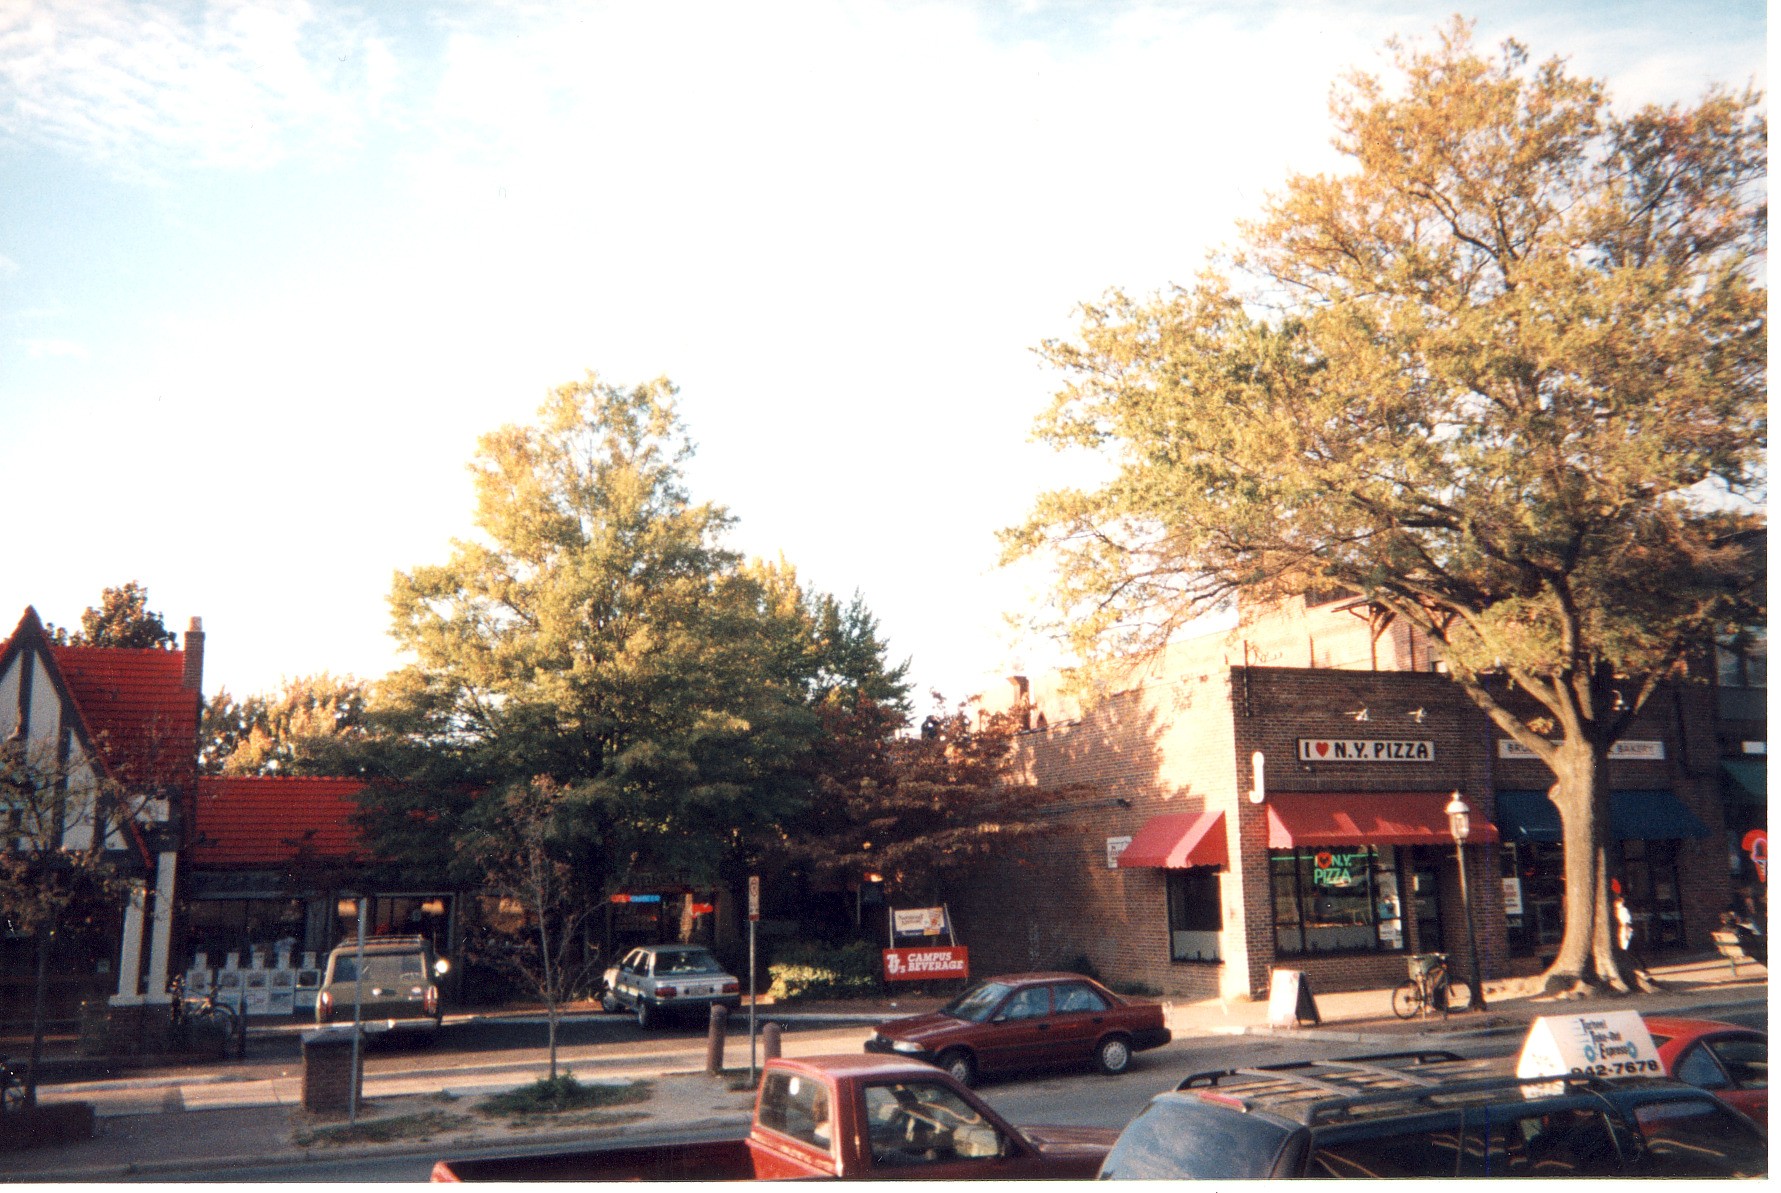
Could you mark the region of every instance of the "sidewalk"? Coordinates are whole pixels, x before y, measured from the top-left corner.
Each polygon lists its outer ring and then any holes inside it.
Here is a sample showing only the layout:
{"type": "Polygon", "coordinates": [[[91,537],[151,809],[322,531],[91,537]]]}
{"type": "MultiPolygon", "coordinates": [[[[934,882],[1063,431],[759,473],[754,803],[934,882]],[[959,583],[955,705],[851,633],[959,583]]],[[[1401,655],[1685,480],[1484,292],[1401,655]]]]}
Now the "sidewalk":
{"type": "MultiPolygon", "coordinates": [[[[397,1074],[367,1074],[362,1124],[401,1122],[421,1131],[428,1122],[451,1120],[430,1137],[411,1134],[381,1143],[323,1144],[315,1138],[344,1120],[320,1120],[300,1110],[301,1062],[290,1062],[281,1073],[183,1074],[176,1072],[45,1086],[39,1093],[43,1102],[82,1100],[94,1103],[100,1115],[98,1138],[71,1145],[0,1155],[0,1181],[91,1181],[204,1168],[215,1171],[288,1161],[345,1159],[358,1155],[439,1155],[491,1142],[587,1146],[652,1127],[720,1127],[747,1122],[751,1096],[703,1073],[704,1041],[675,1040],[623,1049],[578,1050],[564,1062],[584,1082],[650,1081],[652,1094],[646,1102],[581,1117],[572,1128],[513,1130],[467,1113],[473,1098],[531,1082],[541,1071],[536,1058],[424,1068],[397,1074]]],[[[1405,1022],[1391,1016],[1389,989],[1314,994],[1321,1022],[1315,1025],[1272,1027],[1266,1001],[1167,1003],[1166,1019],[1176,1039],[1247,1034],[1329,1041],[1332,1051],[1524,1033],[1533,1017],[1592,1009],[1638,1009],[1648,1014],[1686,1012],[1699,1018],[1767,1003],[1767,970],[1743,964],[1734,978],[1727,962],[1716,958],[1659,966],[1651,972],[1664,988],[1659,992],[1577,1000],[1532,998],[1524,981],[1486,983],[1489,1011],[1405,1022]]],[[[937,999],[763,1007],[757,1018],[785,1025],[785,1054],[858,1049],[857,1041],[838,1046],[835,1033],[863,1029],[881,1020],[931,1009],[937,999]]],[[[739,1032],[733,1022],[724,1062],[732,1070],[748,1068],[746,1017],[739,1032]]]]}

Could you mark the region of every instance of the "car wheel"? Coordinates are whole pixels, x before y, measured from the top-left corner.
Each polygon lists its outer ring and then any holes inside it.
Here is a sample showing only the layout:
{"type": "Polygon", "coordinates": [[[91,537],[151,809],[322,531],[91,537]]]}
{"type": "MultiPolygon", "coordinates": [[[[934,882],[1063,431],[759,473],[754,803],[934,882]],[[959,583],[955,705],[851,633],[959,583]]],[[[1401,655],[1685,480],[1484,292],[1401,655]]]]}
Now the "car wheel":
{"type": "Polygon", "coordinates": [[[947,1072],[960,1084],[967,1087],[974,1085],[977,1076],[975,1061],[968,1052],[954,1049],[943,1054],[937,1058],[937,1065],[947,1072]]]}
{"type": "Polygon", "coordinates": [[[660,1014],[654,1005],[640,998],[636,1007],[636,1016],[638,1027],[643,1030],[649,1030],[658,1025],[660,1014]]]}
{"type": "Polygon", "coordinates": [[[623,1011],[623,1005],[614,994],[608,992],[601,996],[600,1003],[603,1011],[607,1013],[615,1013],[623,1011]]]}
{"type": "Polygon", "coordinates": [[[1129,1041],[1121,1036],[1110,1036],[1100,1042],[1097,1051],[1097,1062],[1101,1071],[1106,1074],[1113,1075],[1125,1071],[1129,1066],[1132,1054],[1129,1041]]]}

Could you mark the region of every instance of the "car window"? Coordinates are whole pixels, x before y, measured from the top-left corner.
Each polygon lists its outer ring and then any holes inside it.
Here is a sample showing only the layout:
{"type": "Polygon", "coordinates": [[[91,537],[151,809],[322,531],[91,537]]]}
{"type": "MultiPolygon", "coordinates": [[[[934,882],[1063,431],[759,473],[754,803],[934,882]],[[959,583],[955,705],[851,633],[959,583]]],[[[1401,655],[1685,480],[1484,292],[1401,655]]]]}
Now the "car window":
{"type": "Polygon", "coordinates": [[[1639,1107],[1633,1112],[1646,1149],[1646,1169],[1641,1175],[1664,1178],[1691,1179],[1759,1178],[1767,1175],[1767,1140],[1751,1123],[1714,1101],[1704,1098],[1660,1102],[1639,1107]]]}
{"type": "Polygon", "coordinates": [[[833,1134],[828,1092],[824,1084],[796,1074],[768,1073],[760,1098],[759,1119],[762,1125],[825,1151],[829,1150],[833,1134]]]}
{"type": "Polygon", "coordinates": [[[1768,1047],[1766,1038],[1746,1037],[1729,1037],[1712,1041],[1707,1045],[1735,1084],[1744,1089],[1767,1089],[1767,1063],[1768,1047]]]}
{"type": "Polygon", "coordinates": [[[1172,1098],[1153,1103],[1124,1129],[1099,1171],[1102,1179],[1162,1179],[1187,1178],[1238,1180],[1262,1180],[1274,1174],[1276,1160],[1291,1135],[1288,1129],[1260,1116],[1237,1112],[1225,1106],[1193,1097],[1172,1098]]]}
{"type": "Polygon", "coordinates": [[[335,957],[333,971],[330,980],[340,982],[357,981],[358,973],[356,958],[350,955],[342,955],[335,957]]]}
{"type": "Polygon", "coordinates": [[[1431,1118],[1423,1116],[1409,1122],[1375,1123],[1359,1129],[1342,1129],[1317,1136],[1305,1174],[1312,1179],[1381,1178],[1452,1178],[1459,1174],[1460,1140],[1460,1120],[1458,1114],[1445,1114],[1431,1118]]]}
{"type": "Polygon", "coordinates": [[[1462,1177],[1568,1178],[1624,1176],[1624,1164],[1610,1123],[1602,1113],[1583,1107],[1525,1114],[1489,1124],[1481,1140],[1477,1131],[1468,1131],[1462,1177]]]}
{"type": "Polygon", "coordinates": [[[645,968],[646,954],[639,950],[628,954],[621,966],[623,972],[638,974],[643,972],[645,968]]]}
{"type": "Polygon", "coordinates": [[[1003,983],[987,982],[966,992],[941,1008],[941,1013],[972,1022],[984,1022],[994,1012],[1010,988],[1003,983]]]}
{"type": "Polygon", "coordinates": [[[1705,1089],[1724,1088],[1731,1083],[1710,1051],[1703,1044],[1697,1043],[1687,1048],[1674,1067],[1674,1075],[1684,1082],[1705,1089]]]}
{"type": "Polygon", "coordinates": [[[1108,1004],[1105,998],[1091,987],[1082,984],[1072,983],[1058,986],[1055,992],[1056,1009],[1058,1013],[1087,1012],[1100,1012],[1108,1009],[1108,1004]]]}
{"type": "Polygon", "coordinates": [[[1050,988],[1045,985],[1018,990],[1004,1003],[998,1014],[1009,1020],[1020,1020],[1042,1017],[1050,1013],[1050,988]]]}
{"type": "Polygon", "coordinates": [[[958,1161],[996,1159],[1011,1152],[1012,1144],[1002,1131],[949,1088],[922,1081],[868,1086],[865,1091],[867,1133],[874,1166],[895,1167],[958,1161]]]}
{"type": "Polygon", "coordinates": [[[421,978],[425,973],[425,967],[422,957],[418,954],[403,954],[399,960],[399,977],[404,978],[421,978]]]}
{"type": "Polygon", "coordinates": [[[709,953],[701,952],[677,952],[658,955],[657,974],[718,974],[724,971],[709,953]]]}

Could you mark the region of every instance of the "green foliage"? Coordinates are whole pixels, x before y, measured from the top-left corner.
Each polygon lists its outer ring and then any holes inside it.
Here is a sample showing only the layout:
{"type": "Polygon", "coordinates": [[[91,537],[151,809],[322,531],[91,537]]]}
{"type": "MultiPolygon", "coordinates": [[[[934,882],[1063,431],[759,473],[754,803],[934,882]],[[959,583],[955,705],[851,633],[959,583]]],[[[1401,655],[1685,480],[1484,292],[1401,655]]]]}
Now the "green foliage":
{"type": "Polygon", "coordinates": [[[205,704],[200,732],[200,766],[206,773],[238,775],[347,775],[361,772],[366,737],[368,685],[352,677],[337,678],[325,673],[287,681],[278,692],[237,701],[223,688],[205,704]]]}
{"type": "MultiPolygon", "coordinates": [[[[1086,309],[1079,340],[1044,347],[1068,380],[1038,428],[1056,446],[1105,452],[1118,470],[1100,489],[1050,492],[1006,542],[1010,556],[1046,551],[1058,562],[1057,619],[1086,654],[1114,657],[1156,649],[1186,621],[1239,597],[1250,603],[1331,590],[1364,596],[1441,644],[1450,670],[1499,727],[1555,769],[1569,850],[1587,850],[1606,786],[1589,762],[1622,734],[1659,684],[1717,634],[1765,619],[1766,125],[1759,95],[1710,90],[1696,106],[1614,114],[1599,83],[1571,76],[1560,59],[1535,66],[1514,42],[1493,57],[1475,51],[1467,24],[1456,20],[1432,47],[1396,45],[1396,80],[1356,75],[1332,104],[1345,173],[1294,177],[1245,230],[1242,248],[1190,286],[1144,301],[1117,293],[1086,309]],[[1556,742],[1534,732],[1486,680],[1501,675],[1539,704],[1563,734],[1556,742]]],[[[1561,965],[1576,967],[1605,907],[1598,874],[1575,873],[1561,965]]]]}
{"type": "Polygon", "coordinates": [[[862,701],[849,708],[825,710],[830,746],[828,770],[818,778],[823,798],[800,823],[797,835],[786,843],[786,852],[820,876],[853,878],[874,872],[882,877],[887,892],[906,900],[938,901],[947,877],[1022,837],[1055,831],[1056,822],[1035,816],[1035,807],[1068,796],[1066,789],[1044,789],[1016,780],[1008,770],[1015,727],[1007,718],[994,717],[975,727],[963,712],[931,714],[917,736],[890,736],[884,708],[862,701]]]}
{"type": "Polygon", "coordinates": [[[620,1085],[605,1083],[589,1085],[580,1083],[571,1073],[563,1073],[554,1078],[542,1078],[530,1084],[481,1099],[476,1105],[477,1112],[493,1117],[527,1116],[556,1114],[572,1110],[631,1104],[646,1101],[653,1095],[649,1082],[635,1081],[620,1085]]]}
{"type": "Polygon", "coordinates": [[[323,1146],[339,1146],[393,1142],[401,1140],[426,1140],[460,1125],[464,1121],[462,1116],[438,1110],[427,1111],[376,1118],[348,1124],[339,1124],[299,1130],[294,1135],[294,1142],[300,1147],[323,1146]]]}
{"type": "Polygon", "coordinates": [[[776,950],[776,959],[768,966],[771,982],[767,995],[774,1003],[801,999],[819,999],[869,997],[881,991],[881,956],[878,948],[867,942],[852,942],[838,947],[800,941],[776,950]]]}
{"type": "Polygon", "coordinates": [[[82,646],[172,649],[176,644],[176,635],[165,627],[161,614],[147,610],[147,588],[131,580],[118,588],[104,588],[100,606],[89,607],[83,612],[81,629],[71,634],[64,628],[46,624],[46,633],[58,644],[82,646]]]}

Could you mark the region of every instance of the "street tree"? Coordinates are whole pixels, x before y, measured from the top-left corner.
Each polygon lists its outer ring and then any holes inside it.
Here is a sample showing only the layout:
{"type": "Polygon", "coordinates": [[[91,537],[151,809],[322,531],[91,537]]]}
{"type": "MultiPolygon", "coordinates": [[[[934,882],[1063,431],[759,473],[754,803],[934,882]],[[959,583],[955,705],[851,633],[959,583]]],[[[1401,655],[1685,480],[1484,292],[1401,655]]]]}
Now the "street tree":
{"type": "Polygon", "coordinates": [[[381,683],[369,710],[373,739],[365,774],[405,780],[375,788],[364,821],[380,853],[412,863],[464,868],[470,855],[452,844],[470,831],[483,794],[545,780],[557,844],[576,858],[580,896],[592,901],[636,875],[671,875],[704,883],[730,876],[809,805],[820,744],[820,705],[836,690],[864,685],[882,696],[902,682],[854,611],[804,589],[788,564],[745,560],[722,544],[732,518],[718,506],[691,500],[682,473],[691,450],[666,381],[619,388],[592,375],[553,391],[533,425],[505,427],[484,437],[473,466],[478,502],[476,539],[454,543],[449,561],[396,574],[391,596],[396,637],[417,661],[381,683]]]}
{"type": "Polygon", "coordinates": [[[166,628],[161,614],[147,609],[147,588],[131,580],[118,588],[103,588],[101,603],[84,611],[81,618],[81,629],[71,632],[65,628],[46,625],[46,633],[60,645],[172,649],[176,644],[176,635],[166,628]]]}
{"type": "Polygon", "coordinates": [[[567,840],[557,825],[566,805],[553,781],[543,777],[509,786],[494,797],[479,802],[473,825],[462,840],[481,875],[481,889],[512,909],[518,918],[513,931],[486,937],[481,946],[495,952],[489,959],[515,973],[541,1002],[547,1015],[548,1081],[554,1085],[558,1075],[558,1030],[563,1007],[589,984],[599,970],[598,954],[584,949],[584,931],[597,906],[581,895],[572,833],[567,840]]]}
{"type": "Polygon", "coordinates": [[[58,757],[53,740],[29,740],[20,730],[0,742],[0,825],[6,833],[0,844],[0,919],[9,935],[34,937],[36,949],[31,1042],[25,1077],[26,1102],[34,1105],[46,1030],[45,1009],[49,962],[56,937],[71,921],[100,912],[126,896],[141,897],[105,853],[105,841],[142,809],[119,784],[95,774],[86,765],[71,765],[58,757]]]}
{"type": "Polygon", "coordinates": [[[1069,797],[1075,788],[1038,788],[1013,772],[1015,722],[1007,715],[988,716],[976,724],[964,708],[947,711],[936,693],[936,710],[914,735],[886,732],[890,718],[885,707],[869,700],[832,708],[830,766],[818,782],[822,795],[787,844],[787,852],[817,876],[855,880],[876,874],[889,896],[930,903],[943,898],[947,880],[1025,837],[1057,830],[1057,821],[1036,815],[1037,807],[1069,797]]]}
{"type": "Polygon", "coordinates": [[[1551,768],[1565,851],[1565,932],[1547,986],[1625,984],[1613,954],[1605,855],[1608,750],[1663,682],[1682,677],[1693,650],[1764,619],[1766,124],[1758,94],[1712,89],[1696,104],[1614,112],[1603,85],[1507,42],[1493,55],[1475,48],[1469,25],[1457,19],[1431,43],[1392,44],[1395,76],[1353,75],[1331,101],[1344,173],[1292,177],[1228,253],[1187,286],[1141,301],[1116,292],[1085,310],[1079,339],[1045,344],[1045,356],[1069,378],[1038,428],[1054,446],[1104,452],[1114,466],[1102,486],[1048,493],[1006,541],[1009,556],[1050,553],[1059,566],[1054,606],[1084,652],[1106,656],[1151,649],[1191,617],[1237,597],[1261,602],[1314,590],[1358,593],[1419,628],[1444,649],[1452,676],[1492,722],[1551,768]]]}

